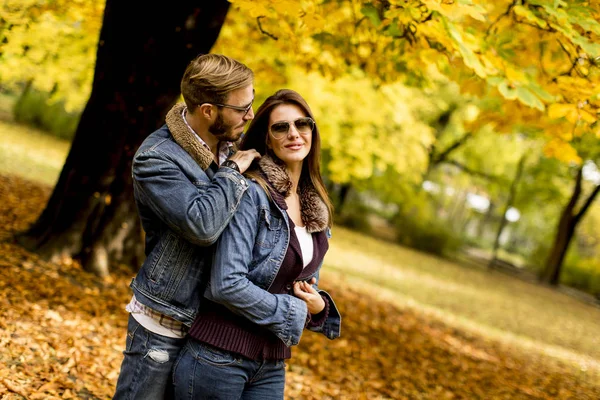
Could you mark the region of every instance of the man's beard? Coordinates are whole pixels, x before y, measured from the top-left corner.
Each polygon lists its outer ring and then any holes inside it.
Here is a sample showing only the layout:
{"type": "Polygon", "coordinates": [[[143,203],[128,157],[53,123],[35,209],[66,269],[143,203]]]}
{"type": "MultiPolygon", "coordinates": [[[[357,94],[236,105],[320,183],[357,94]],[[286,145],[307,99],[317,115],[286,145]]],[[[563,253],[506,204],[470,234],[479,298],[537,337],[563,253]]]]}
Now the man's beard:
{"type": "Polygon", "coordinates": [[[242,134],[237,134],[232,130],[232,126],[225,123],[223,119],[222,114],[219,112],[215,121],[208,129],[209,132],[221,141],[236,141],[242,134]]]}

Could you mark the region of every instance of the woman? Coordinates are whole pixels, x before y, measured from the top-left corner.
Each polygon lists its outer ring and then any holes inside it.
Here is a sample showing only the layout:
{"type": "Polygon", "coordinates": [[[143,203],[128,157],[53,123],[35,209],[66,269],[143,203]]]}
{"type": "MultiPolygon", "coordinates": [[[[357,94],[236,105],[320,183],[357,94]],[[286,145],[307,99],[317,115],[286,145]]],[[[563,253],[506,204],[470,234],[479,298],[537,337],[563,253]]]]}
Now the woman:
{"type": "Polygon", "coordinates": [[[282,399],[285,385],[285,360],[291,357],[290,346],[298,344],[304,328],[323,333],[330,339],[339,338],[341,317],[327,292],[317,290],[318,273],[327,250],[331,221],[331,205],[320,175],[320,136],[309,106],[299,94],[291,90],[281,90],[268,98],[258,110],[241,144],[240,149],[256,149],[262,156],[258,164],[246,174],[251,182],[237,211],[217,243],[209,285],[197,316],[190,330],[188,343],[181,353],[174,370],[176,398],[259,399],[282,399]]]}

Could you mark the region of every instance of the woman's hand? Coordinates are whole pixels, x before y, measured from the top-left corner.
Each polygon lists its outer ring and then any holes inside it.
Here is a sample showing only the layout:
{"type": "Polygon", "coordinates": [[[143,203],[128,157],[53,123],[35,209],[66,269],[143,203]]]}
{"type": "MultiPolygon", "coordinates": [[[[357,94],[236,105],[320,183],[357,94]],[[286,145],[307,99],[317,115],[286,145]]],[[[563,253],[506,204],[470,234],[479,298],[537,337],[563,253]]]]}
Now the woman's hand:
{"type": "MultiPolygon", "coordinates": [[[[325,303],[323,299],[319,293],[312,287],[311,283],[302,281],[298,281],[294,283],[293,289],[295,296],[306,302],[309,312],[314,315],[320,313],[325,307],[325,303]]],[[[314,277],[310,282],[315,282],[314,277]]]]}

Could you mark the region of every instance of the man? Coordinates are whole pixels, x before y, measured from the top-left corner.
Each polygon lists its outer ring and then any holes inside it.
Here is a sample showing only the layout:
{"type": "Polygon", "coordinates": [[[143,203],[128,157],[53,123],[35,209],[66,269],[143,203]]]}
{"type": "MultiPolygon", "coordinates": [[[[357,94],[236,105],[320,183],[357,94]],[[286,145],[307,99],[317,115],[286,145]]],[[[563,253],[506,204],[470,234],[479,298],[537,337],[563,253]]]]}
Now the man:
{"type": "Polygon", "coordinates": [[[209,54],[198,57],[189,64],[180,83],[185,104],[176,104],[167,115],[165,125],[148,136],[134,156],[132,168],[135,200],[145,233],[146,259],[131,285],[134,294],[126,310],[130,312],[125,352],[114,399],[162,399],[170,396],[171,369],[181,347],[188,328],[192,323],[201,300],[211,259],[210,247],[217,239],[235,212],[248,185],[242,174],[259,154],[253,150],[233,153],[233,144],[242,134],[246,123],[254,117],[252,106],[254,96],[252,71],[243,64],[222,55],[209,54]]]}

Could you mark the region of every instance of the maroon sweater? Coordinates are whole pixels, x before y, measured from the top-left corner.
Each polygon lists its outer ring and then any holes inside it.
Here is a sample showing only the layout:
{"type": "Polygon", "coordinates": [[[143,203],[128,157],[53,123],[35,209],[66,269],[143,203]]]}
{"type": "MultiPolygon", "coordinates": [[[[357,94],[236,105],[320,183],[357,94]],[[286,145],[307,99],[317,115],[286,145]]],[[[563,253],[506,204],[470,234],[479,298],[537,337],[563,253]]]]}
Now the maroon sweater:
{"type": "MultiPolygon", "coordinates": [[[[287,359],[291,357],[291,350],[274,334],[268,330],[253,323],[241,316],[235,314],[224,306],[204,299],[189,333],[191,337],[199,341],[221,349],[236,353],[253,360],[274,359],[287,359]]],[[[289,218],[290,230],[290,242],[282,264],[268,292],[275,294],[288,294],[293,295],[293,282],[299,280],[304,280],[315,273],[321,263],[328,248],[328,242],[325,232],[320,232],[312,234],[313,244],[313,257],[310,263],[304,268],[300,245],[294,230],[295,224],[289,218]]],[[[326,319],[329,309],[328,300],[324,298],[326,306],[322,313],[308,317],[307,326],[318,326],[326,319]]],[[[273,199],[281,209],[286,210],[287,206],[283,197],[272,190],[271,194],[273,199]]]]}

